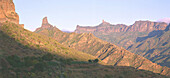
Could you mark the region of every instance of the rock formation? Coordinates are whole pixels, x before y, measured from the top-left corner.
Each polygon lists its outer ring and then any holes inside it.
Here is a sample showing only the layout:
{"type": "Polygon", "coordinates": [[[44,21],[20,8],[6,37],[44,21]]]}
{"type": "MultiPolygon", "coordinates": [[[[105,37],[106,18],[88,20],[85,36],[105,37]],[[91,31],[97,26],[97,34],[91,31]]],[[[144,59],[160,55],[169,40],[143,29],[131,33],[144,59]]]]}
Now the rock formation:
{"type": "Polygon", "coordinates": [[[42,28],[48,28],[53,26],[49,24],[46,16],[45,18],[44,16],[42,24],[42,28]]]}
{"type": "Polygon", "coordinates": [[[42,21],[42,23],[41,27],[38,28],[34,31],[40,31],[38,30],[43,29],[53,27],[52,25],[48,23],[48,21],[47,17],[44,17],[42,21]]]}
{"type": "Polygon", "coordinates": [[[15,6],[13,2],[13,0],[0,0],[0,23],[2,23],[8,21],[18,24],[19,24],[19,16],[15,11],[15,6]]]}

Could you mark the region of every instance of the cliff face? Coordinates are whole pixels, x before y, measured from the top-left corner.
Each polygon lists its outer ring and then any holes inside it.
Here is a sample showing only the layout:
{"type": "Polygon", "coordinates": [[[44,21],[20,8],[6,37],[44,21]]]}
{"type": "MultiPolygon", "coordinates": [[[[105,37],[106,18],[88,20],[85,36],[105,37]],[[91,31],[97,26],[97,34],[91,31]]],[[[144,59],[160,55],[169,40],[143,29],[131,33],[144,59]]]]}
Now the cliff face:
{"type": "Polygon", "coordinates": [[[118,32],[137,32],[135,31],[140,32],[149,32],[155,30],[163,30],[165,29],[167,25],[166,23],[162,23],[147,21],[136,21],[134,24],[129,26],[121,24],[113,25],[109,23],[105,22],[104,22],[97,26],[93,27],[87,26],[88,27],[83,27],[78,25],[75,31],[77,33],[92,32],[101,32],[105,34],[109,33],[118,32]]]}
{"type": "Polygon", "coordinates": [[[0,0],[0,23],[8,21],[18,24],[19,24],[19,17],[17,13],[15,11],[15,6],[13,2],[13,0],[0,0]]]}
{"type": "Polygon", "coordinates": [[[146,32],[150,32],[154,30],[164,30],[166,28],[167,24],[162,22],[161,23],[157,22],[143,21],[136,21],[132,26],[128,27],[128,30],[126,31],[130,31],[134,32],[132,31],[146,32]]]}

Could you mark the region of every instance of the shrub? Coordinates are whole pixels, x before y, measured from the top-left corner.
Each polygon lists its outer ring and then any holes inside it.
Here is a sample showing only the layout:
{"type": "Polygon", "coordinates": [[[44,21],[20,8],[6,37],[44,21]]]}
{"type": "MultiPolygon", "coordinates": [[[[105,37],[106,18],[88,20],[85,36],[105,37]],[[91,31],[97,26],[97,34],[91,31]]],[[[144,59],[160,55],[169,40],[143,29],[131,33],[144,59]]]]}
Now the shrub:
{"type": "Polygon", "coordinates": [[[96,59],[92,62],[97,63],[98,63],[98,61],[100,60],[96,59]]]}
{"type": "Polygon", "coordinates": [[[88,62],[92,63],[92,60],[90,59],[89,58],[88,62]]]}
{"type": "Polygon", "coordinates": [[[97,59],[93,60],[89,59],[88,62],[91,63],[98,63],[99,60],[97,59]]]}

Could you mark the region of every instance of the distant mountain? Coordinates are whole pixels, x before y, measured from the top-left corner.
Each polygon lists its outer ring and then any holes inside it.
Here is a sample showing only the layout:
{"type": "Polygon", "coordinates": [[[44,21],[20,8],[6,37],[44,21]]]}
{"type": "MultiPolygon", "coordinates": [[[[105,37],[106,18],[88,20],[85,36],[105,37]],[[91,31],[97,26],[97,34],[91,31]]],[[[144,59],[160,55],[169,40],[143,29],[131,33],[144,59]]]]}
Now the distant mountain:
{"type": "Polygon", "coordinates": [[[164,19],[159,19],[158,22],[164,22],[168,24],[170,23],[170,18],[162,18],[164,19]]]}
{"type": "Polygon", "coordinates": [[[62,32],[71,33],[75,31],[71,31],[63,29],[61,30],[62,32]]]}
{"type": "MultiPolygon", "coordinates": [[[[106,63],[110,65],[117,66],[128,66],[135,67],[137,69],[142,69],[152,71],[156,73],[169,74],[169,68],[165,67],[160,67],[162,66],[155,64],[157,63],[153,63],[145,58],[130,52],[122,48],[120,48],[115,45],[104,41],[96,37],[91,33],[84,33],[80,34],[72,33],[65,33],[59,30],[58,28],[54,27],[47,27],[49,28],[39,27],[41,28],[36,28],[38,29],[34,32],[38,33],[42,35],[48,36],[53,38],[62,44],[67,45],[67,46],[75,49],[92,55],[96,57],[101,59],[102,61],[102,62],[106,63]]],[[[103,23],[106,24],[108,23],[103,23]]],[[[43,24],[42,26],[44,26],[43,24]]]]}
{"type": "MultiPolygon", "coordinates": [[[[97,26],[93,27],[88,26],[86,27],[78,26],[76,30],[74,31],[77,33],[84,33],[82,32],[92,33],[97,37],[101,39],[115,44],[119,46],[119,47],[123,47],[128,50],[129,50],[134,53],[141,55],[149,59],[153,62],[158,63],[163,66],[167,66],[170,67],[169,64],[169,60],[168,60],[170,56],[169,55],[169,50],[169,46],[164,47],[164,49],[166,48],[165,54],[168,54],[168,55],[164,56],[161,51],[163,51],[163,49],[159,49],[162,48],[159,44],[163,44],[165,42],[160,42],[158,44],[154,42],[151,42],[147,44],[143,43],[144,44],[139,44],[139,40],[140,41],[146,38],[150,38],[155,36],[157,35],[161,35],[165,32],[164,31],[168,25],[169,24],[167,24],[163,22],[159,22],[143,21],[137,21],[132,25],[128,26],[120,24],[114,25],[108,24],[110,23],[105,24],[104,22],[101,24],[97,26]],[[133,45],[145,45],[150,45],[148,44],[152,44],[152,46],[145,46],[146,48],[141,48],[136,46],[135,48],[132,48],[133,45]],[[155,57],[155,56],[161,53],[160,56],[163,56],[165,57],[158,58],[155,57]],[[145,55],[146,52],[152,55],[152,56],[149,56],[149,57],[145,55]],[[158,48],[158,49],[153,52],[149,52],[154,50],[153,49],[154,48],[158,48]],[[152,58],[151,60],[151,57],[153,57],[155,58],[154,59],[152,58]],[[91,30],[92,28],[93,30],[93,31],[91,30]],[[145,49],[147,48],[147,50],[145,49]],[[155,47],[156,46],[158,47],[155,47]],[[156,59],[158,60],[155,60],[156,59]]],[[[169,39],[169,35],[167,34],[163,34],[165,35],[163,39],[162,37],[162,41],[170,40],[169,39]]],[[[157,42],[160,40],[156,41],[157,42]]]]}
{"type": "Polygon", "coordinates": [[[137,21],[132,25],[129,26],[122,24],[113,25],[107,22],[103,21],[102,23],[97,26],[91,27],[93,26],[84,26],[86,27],[80,26],[78,25],[75,31],[77,33],[92,32],[90,33],[99,32],[105,34],[107,34],[115,32],[149,32],[155,30],[164,30],[166,28],[167,24],[163,22],[159,22],[143,21],[137,21]]]}

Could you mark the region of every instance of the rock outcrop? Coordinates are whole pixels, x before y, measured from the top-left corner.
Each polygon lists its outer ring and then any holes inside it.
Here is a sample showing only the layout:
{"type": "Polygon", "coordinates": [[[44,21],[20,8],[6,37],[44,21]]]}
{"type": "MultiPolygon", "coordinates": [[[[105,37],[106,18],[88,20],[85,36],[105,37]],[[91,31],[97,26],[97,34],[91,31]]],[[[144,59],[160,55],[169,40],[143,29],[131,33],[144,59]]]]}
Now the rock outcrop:
{"type": "Polygon", "coordinates": [[[150,32],[154,30],[164,30],[166,28],[167,24],[163,22],[159,22],[143,21],[137,21],[132,25],[129,26],[122,24],[113,25],[104,21],[102,23],[97,26],[93,27],[88,26],[84,27],[78,25],[75,31],[77,33],[92,32],[101,32],[107,34],[105,33],[120,32],[129,32],[127,31],[133,32],[137,32],[135,31],[142,32],[150,32]]]}
{"type": "Polygon", "coordinates": [[[53,27],[52,25],[48,23],[48,21],[47,17],[44,17],[42,21],[42,23],[41,27],[38,28],[34,31],[40,31],[38,30],[43,29],[53,27]]]}
{"type": "Polygon", "coordinates": [[[54,27],[48,23],[47,17],[44,17],[43,20],[42,24],[42,28],[45,28],[54,27]]]}
{"type": "Polygon", "coordinates": [[[0,0],[0,23],[2,23],[8,21],[12,22],[16,24],[19,24],[19,16],[15,11],[15,6],[13,2],[13,0],[0,0]]]}

